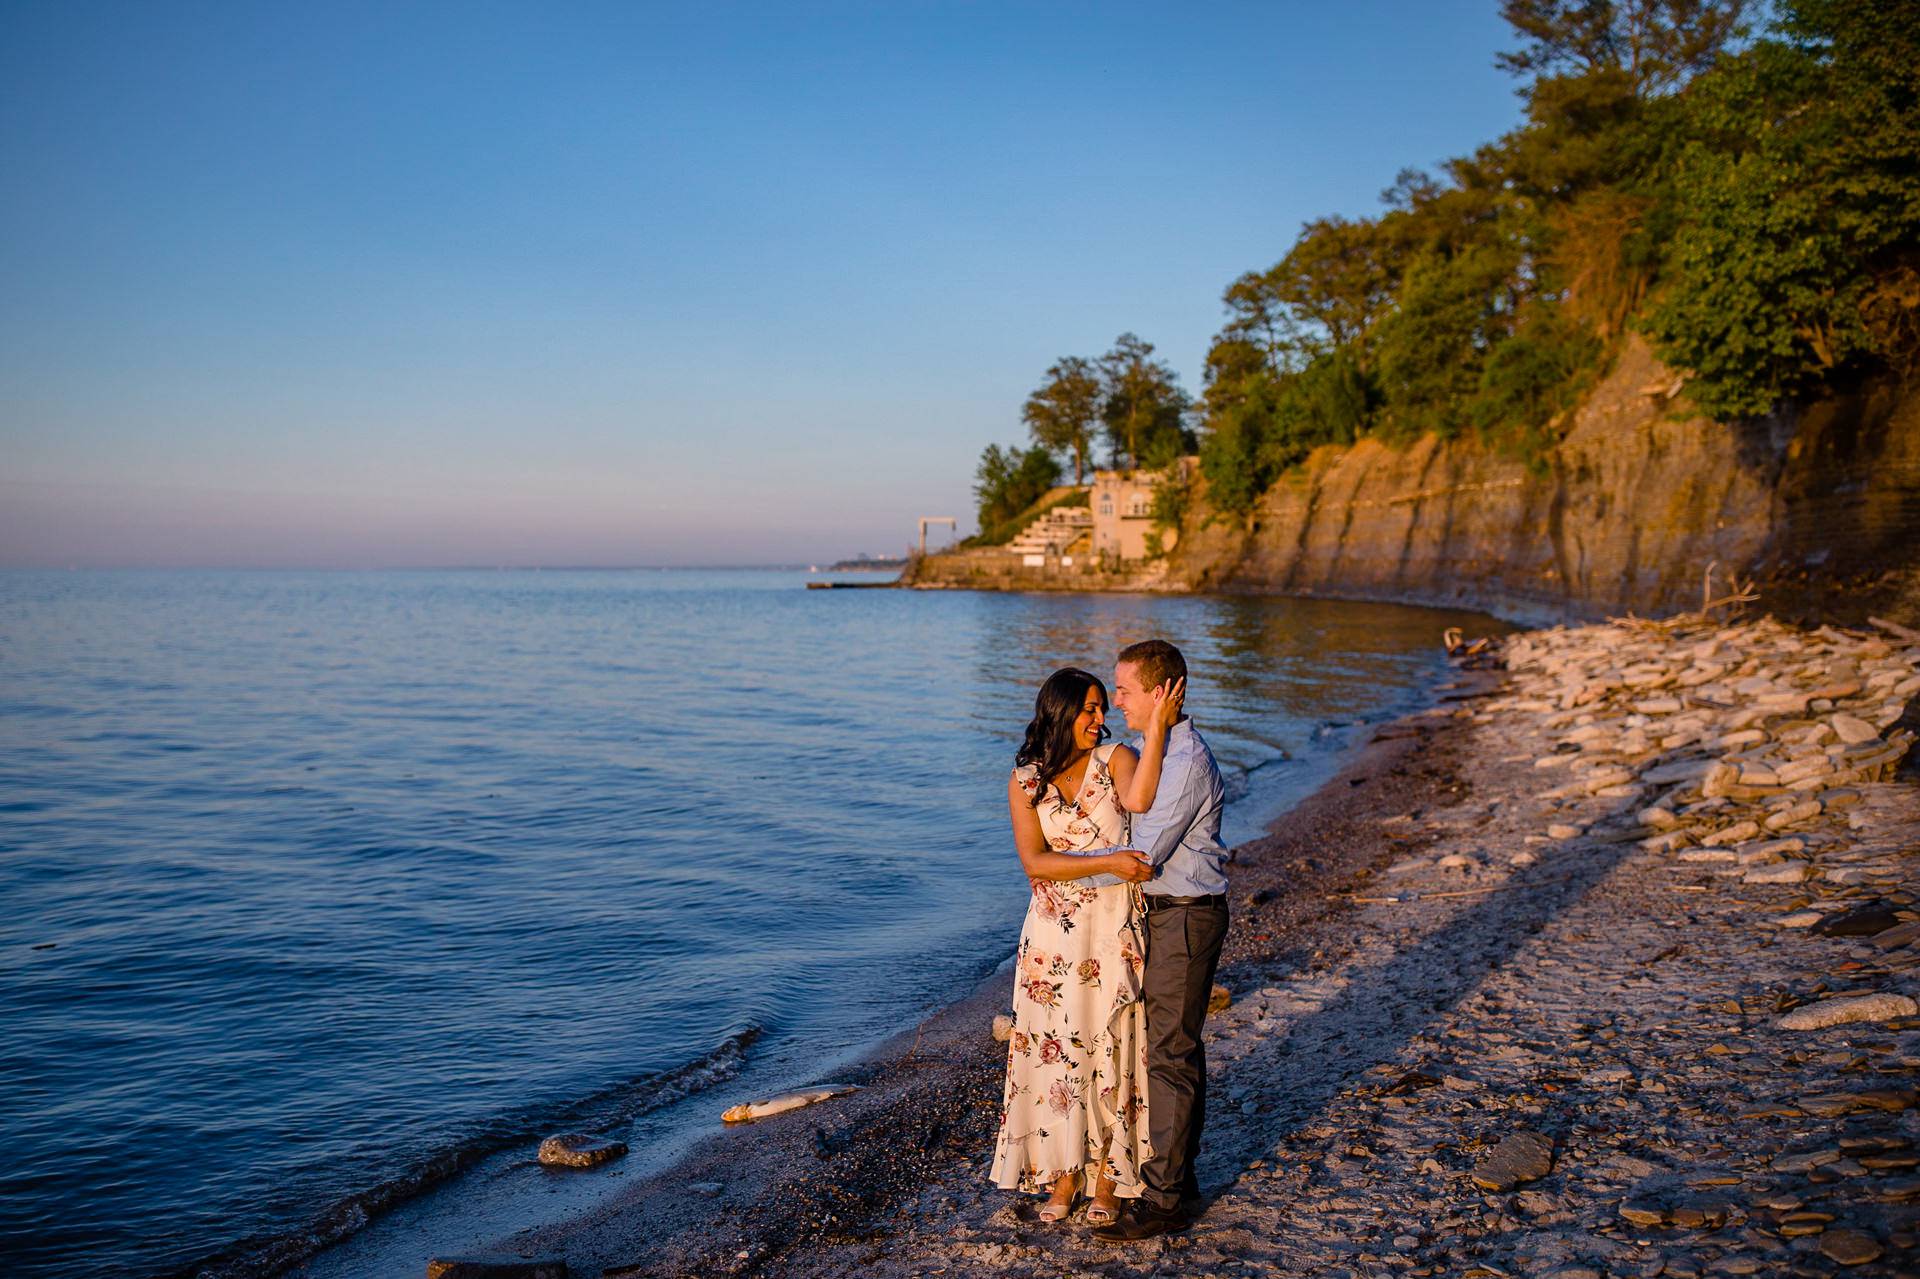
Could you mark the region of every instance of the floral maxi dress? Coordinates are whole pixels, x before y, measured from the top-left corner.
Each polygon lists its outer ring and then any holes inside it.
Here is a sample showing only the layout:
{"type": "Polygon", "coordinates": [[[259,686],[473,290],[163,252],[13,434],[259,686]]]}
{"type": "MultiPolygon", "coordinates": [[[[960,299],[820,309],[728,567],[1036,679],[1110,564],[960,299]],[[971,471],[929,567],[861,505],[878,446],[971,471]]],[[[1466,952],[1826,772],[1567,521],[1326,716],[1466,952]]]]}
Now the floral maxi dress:
{"type": "MultiPolygon", "coordinates": [[[[1103,1169],[1125,1198],[1139,1195],[1139,1169],[1150,1153],[1146,1117],[1145,1015],[1140,993],[1145,950],[1137,889],[1127,884],[1091,888],[1080,881],[1032,880],[1032,895],[1016,954],[1013,1020],[1002,1112],[990,1177],[999,1187],[1046,1194],[1059,1177],[1074,1170],[1086,1173],[1086,1190],[1103,1169]]],[[[1070,804],[1052,785],[1037,807],[1042,831],[1056,852],[1125,845],[1130,821],[1118,801],[1109,764],[1115,745],[1095,751],[1078,795],[1070,804]]],[[[1029,797],[1038,787],[1038,769],[1025,765],[1014,774],[1029,797]]]]}

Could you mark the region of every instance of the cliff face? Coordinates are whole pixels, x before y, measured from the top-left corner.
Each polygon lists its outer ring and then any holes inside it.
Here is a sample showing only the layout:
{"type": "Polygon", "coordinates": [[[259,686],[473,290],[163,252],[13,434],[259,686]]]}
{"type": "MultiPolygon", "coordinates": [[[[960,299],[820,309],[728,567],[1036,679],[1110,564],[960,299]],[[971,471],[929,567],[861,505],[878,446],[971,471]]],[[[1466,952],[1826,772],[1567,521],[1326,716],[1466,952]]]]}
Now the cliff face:
{"type": "Polygon", "coordinates": [[[1527,621],[1626,613],[1659,615],[1700,606],[1704,570],[1716,562],[1716,595],[1735,573],[1760,581],[1763,608],[1853,622],[1871,613],[1920,622],[1920,395],[1888,383],[1758,422],[1731,424],[1671,416],[1676,378],[1635,338],[1583,405],[1544,467],[1529,468],[1476,441],[1427,438],[1402,449],[1367,440],[1350,447],[1323,449],[1268,493],[1245,525],[1204,522],[1187,529],[1158,586],[1162,589],[1246,591],[1388,599],[1484,608],[1527,621]]]}

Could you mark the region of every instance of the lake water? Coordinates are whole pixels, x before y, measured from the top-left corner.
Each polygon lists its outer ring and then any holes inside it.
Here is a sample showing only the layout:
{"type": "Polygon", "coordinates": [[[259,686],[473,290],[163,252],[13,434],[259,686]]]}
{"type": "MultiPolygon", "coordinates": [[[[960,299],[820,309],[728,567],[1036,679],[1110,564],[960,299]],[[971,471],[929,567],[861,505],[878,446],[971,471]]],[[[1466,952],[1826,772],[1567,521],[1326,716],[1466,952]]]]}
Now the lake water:
{"type": "Polygon", "coordinates": [[[970,988],[1012,948],[1026,895],[1007,831],[1003,782],[1040,678],[1063,663],[1106,672],[1121,643],[1154,634],[1180,642],[1194,670],[1187,704],[1229,778],[1229,837],[1244,838],[1324,778],[1365,725],[1418,705],[1440,668],[1443,625],[1489,629],[1487,618],[1403,607],[1273,599],[806,590],[797,571],[0,573],[0,1220],[0,1271],[10,1276],[180,1273],[245,1237],[266,1238],[409,1190],[459,1161],[571,1120],[612,1127],[721,1082],[799,1082],[970,988]]]}

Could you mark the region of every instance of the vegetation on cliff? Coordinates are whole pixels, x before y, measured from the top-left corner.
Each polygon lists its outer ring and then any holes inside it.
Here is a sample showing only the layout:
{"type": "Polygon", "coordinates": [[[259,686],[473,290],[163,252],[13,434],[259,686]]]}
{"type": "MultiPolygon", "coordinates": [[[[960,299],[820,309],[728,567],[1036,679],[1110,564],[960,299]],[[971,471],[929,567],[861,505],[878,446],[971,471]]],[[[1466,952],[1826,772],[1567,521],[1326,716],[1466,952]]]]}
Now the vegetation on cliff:
{"type": "Polygon", "coordinates": [[[1757,39],[1743,26],[1744,0],[1504,0],[1501,10],[1523,42],[1497,62],[1524,76],[1525,125],[1445,167],[1440,177],[1406,170],[1383,196],[1388,210],[1375,219],[1311,221],[1279,264],[1238,278],[1223,297],[1230,317],[1207,356],[1202,462],[1215,508],[1244,512],[1278,476],[1316,446],[1373,434],[1392,439],[1473,431],[1533,461],[1543,457],[1615,341],[1629,326],[1644,330],[1666,362],[1686,372],[1692,406],[1715,417],[1751,416],[1859,373],[1910,366],[1920,352],[1920,10],[1862,0],[1785,0],[1757,39]]]}
{"type": "MultiPolygon", "coordinates": [[[[1237,278],[1223,294],[1228,320],[1209,348],[1203,396],[1193,406],[1147,344],[1125,334],[1105,358],[1059,360],[1025,405],[1035,451],[1071,458],[1077,480],[1103,433],[1113,465],[1159,465],[1197,433],[1211,507],[1239,514],[1314,448],[1371,435],[1394,441],[1469,433],[1542,466],[1569,416],[1626,330],[1642,331],[1667,365],[1683,372],[1691,409],[1723,419],[1751,416],[1876,373],[1920,366],[1920,7],[1872,0],[1780,0],[1766,13],[1745,0],[1500,0],[1520,47],[1497,55],[1496,64],[1523,78],[1524,124],[1432,174],[1406,169],[1386,192],[1377,218],[1316,218],[1275,265],[1237,278]]],[[[982,516],[1020,507],[1039,478],[1037,461],[1024,488],[982,488],[982,516]]],[[[1012,450],[982,462],[982,476],[1021,473],[1012,450]]]]}

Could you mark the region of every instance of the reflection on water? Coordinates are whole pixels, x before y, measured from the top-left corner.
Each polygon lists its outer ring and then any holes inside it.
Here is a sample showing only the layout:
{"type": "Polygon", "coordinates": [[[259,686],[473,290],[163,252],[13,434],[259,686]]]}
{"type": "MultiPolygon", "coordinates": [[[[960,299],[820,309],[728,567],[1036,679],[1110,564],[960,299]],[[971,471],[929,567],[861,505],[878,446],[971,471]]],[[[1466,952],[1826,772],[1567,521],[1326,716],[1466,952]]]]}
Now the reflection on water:
{"type": "Polygon", "coordinates": [[[1242,838],[1324,775],[1353,726],[1399,712],[1432,677],[1444,625],[1488,629],[1485,618],[1391,606],[1246,598],[805,591],[792,573],[0,573],[0,901],[0,1144],[0,1250],[10,1276],[66,1274],[78,1249],[98,1271],[148,1275],[179,1269],[243,1235],[284,1230],[439,1153],[499,1144],[594,1096],[624,1114],[655,1104],[658,1073],[730,1062],[750,1038],[742,1083],[794,1078],[905,1023],[989,973],[1012,945],[1026,893],[1006,832],[1004,779],[1040,679],[1061,664],[1107,672],[1119,646],[1155,634],[1181,644],[1193,669],[1188,705],[1230,778],[1229,837],[1242,838]]]}

